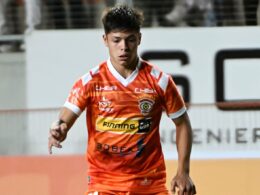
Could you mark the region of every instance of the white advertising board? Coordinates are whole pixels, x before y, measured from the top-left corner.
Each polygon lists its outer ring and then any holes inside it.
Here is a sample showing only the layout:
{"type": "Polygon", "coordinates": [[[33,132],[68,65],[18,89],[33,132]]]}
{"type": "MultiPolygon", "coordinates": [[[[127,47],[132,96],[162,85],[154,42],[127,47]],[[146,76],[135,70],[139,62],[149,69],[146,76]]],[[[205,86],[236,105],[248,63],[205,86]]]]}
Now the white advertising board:
{"type": "MultiPolygon", "coordinates": [[[[139,55],[143,58],[153,62],[166,72],[173,75],[180,90],[189,106],[189,111],[194,132],[194,144],[192,158],[260,158],[260,130],[259,109],[260,91],[257,86],[260,82],[260,38],[260,27],[229,27],[227,28],[159,28],[142,30],[142,43],[139,49],[139,55]],[[239,106],[235,105],[239,100],[248,103],[239,106]],[[227,102],[226,106],[215,105],[216,102],[227,102]]],[[[74,81],[90,69],[108,58],[107,51],[102,40],[103,30],[80,30],[76,31],[36,31],[26,37],[27,49],[27,108],[61,107],[74,81]]],[[[175,131],[171,121],[163,116],[161,127],[162,141],[166,158],[171,159],[176,157],[174,138],[175,131]]]]}

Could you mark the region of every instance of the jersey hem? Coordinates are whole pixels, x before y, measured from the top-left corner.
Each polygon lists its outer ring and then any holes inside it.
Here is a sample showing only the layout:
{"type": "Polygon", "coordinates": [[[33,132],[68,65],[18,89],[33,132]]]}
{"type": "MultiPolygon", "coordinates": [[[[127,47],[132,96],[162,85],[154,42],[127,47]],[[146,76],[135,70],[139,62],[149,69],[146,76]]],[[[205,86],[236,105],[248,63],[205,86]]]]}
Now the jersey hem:
{"type": "Polygon", "coordinates": [[[151,189],[151,186],[147,186],[142,188],[138,187],[126,188],[127,187],[113,186],[114,187],[110,186],[92,185],[90,187],[89,185],[86,194],[90,193],[88,192],[98,191],[102,192],[103,191],[116,191],[129,192],[141,194],[153,194],[163,192],[168,192],[166,186],[162,186],[151,189]]]}

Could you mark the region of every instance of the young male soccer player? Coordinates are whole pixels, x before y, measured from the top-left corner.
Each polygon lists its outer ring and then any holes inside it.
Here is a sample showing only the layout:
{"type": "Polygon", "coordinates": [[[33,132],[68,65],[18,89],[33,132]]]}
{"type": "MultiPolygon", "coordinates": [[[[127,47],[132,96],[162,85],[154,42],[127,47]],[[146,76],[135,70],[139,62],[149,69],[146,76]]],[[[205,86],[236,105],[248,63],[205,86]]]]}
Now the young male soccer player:
{"type": "Polygon", "coordinates": [[[177,137],[178,161],[178,171],[171,184],[171,189],[174,194],[177,187],[180,195],[191,195],[196,194],[195,186],[189,176],[189,166],[191,147],[191,127],[184,103],[171,77],[164,73],[154,66],[138,57],[137,50],[141,40],[140,28],[143,18],[141,12],[126,6],[116,6],[105,11],[102,18],[105,32],[103,36],[104,42],[108,49],[110,58],[81,77],[74,85],[60,113],[58,121],[53,124],[50,130],[49,143],[49,152],[52,153],[52,146],[61,148],[61,143],[66,137],[68,131],[81,113],[86,109],[86,119],[88,130],[88,146],[87,150],[88,172],[88,194],[108,194],[135,195],[139,194],[156,195],[164,195],[169,194],[165,185],[166,181],[166,175],[164,159],[160,142],[159,125],[163,109],[176,125],[177,137]]]}

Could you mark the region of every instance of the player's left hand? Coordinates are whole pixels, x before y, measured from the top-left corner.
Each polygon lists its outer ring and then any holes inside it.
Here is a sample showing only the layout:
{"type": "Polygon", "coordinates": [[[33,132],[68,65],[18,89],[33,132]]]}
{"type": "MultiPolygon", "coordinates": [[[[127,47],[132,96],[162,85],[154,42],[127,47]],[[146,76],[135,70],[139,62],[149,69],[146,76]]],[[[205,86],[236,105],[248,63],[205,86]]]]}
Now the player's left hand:
{"type": "Polygon", "coordinates": [[[176,188],[178,192],[176,193],[179,195],[192,195],[196,194],[196,188],[191,179],[189,175],[187,174],[178,174],[172,179],[171,184],[171,188],[172,194],[175,194],[176,192],[176,188]]]}

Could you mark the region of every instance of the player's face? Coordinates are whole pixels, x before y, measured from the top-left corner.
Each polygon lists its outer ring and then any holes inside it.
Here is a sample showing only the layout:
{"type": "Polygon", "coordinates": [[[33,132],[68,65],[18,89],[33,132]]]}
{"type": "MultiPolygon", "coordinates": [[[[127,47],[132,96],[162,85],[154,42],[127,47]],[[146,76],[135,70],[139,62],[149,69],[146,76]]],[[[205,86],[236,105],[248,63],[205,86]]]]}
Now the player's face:
{"type": "Polygon", "coordinates": [[[130,67],[132,67],[135,62],[136,64],[137,54],[137,49],[140,43],[141,39],[141,34],[140,32],[132,31],[113,31],[109,33],[104,35],[103,37],[105,44],[108,48],[109,49],[109,53],[112,64],[119,66],[124,66],[125,68],[130,67]]]}

